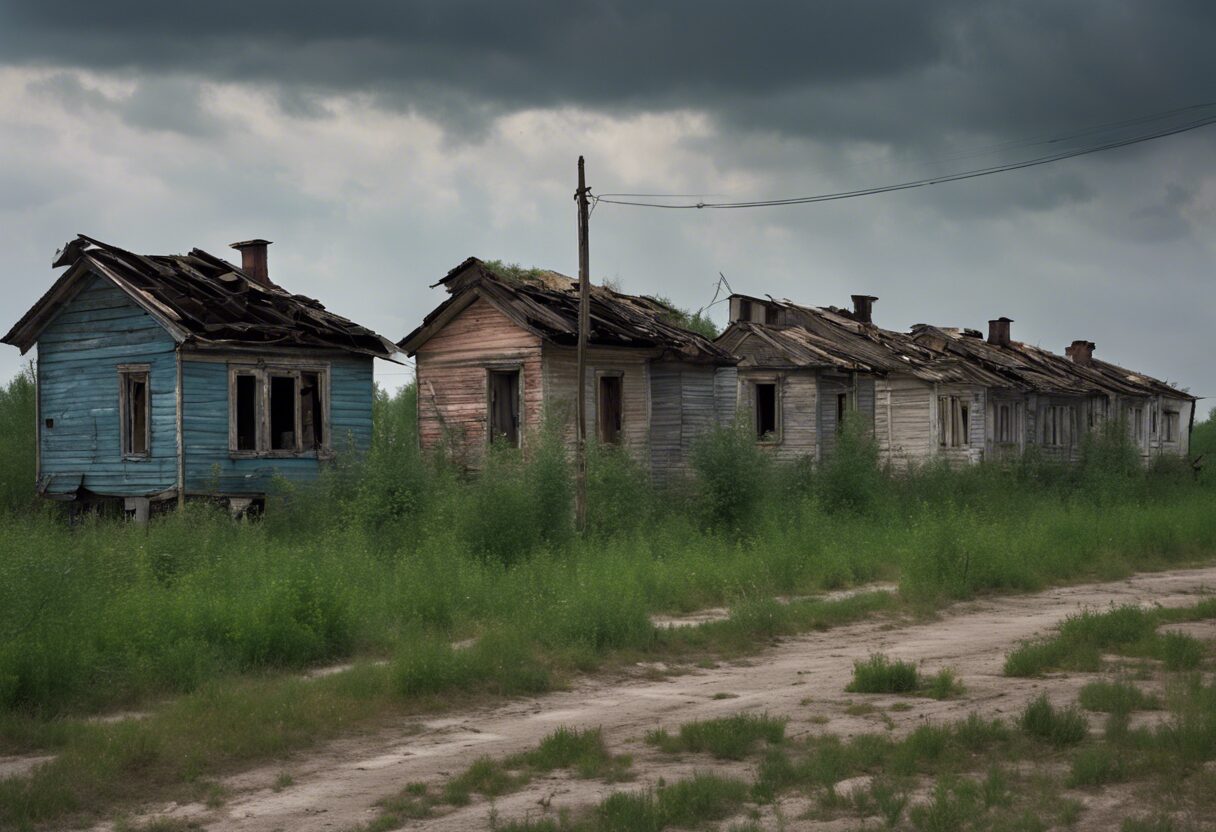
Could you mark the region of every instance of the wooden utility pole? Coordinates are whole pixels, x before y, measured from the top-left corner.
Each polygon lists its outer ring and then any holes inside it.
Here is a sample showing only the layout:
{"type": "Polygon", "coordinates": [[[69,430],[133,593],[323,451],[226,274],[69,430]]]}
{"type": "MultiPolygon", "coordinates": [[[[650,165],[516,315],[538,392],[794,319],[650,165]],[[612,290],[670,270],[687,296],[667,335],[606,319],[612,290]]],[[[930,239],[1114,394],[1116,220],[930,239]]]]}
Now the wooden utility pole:
{"type": "Polygon", "coordinates": [[[585,181],[584,160],[581,155],[578,160],[578,188],[575,195],[578,207],[579,293],[577,352],[577,422],[576,445],[576,523],[579,531],[585,530],[587,517],[586,453],[586,352],[589,324],[589,286],[590,282],[588,240],[588,188],[585,181]]]}

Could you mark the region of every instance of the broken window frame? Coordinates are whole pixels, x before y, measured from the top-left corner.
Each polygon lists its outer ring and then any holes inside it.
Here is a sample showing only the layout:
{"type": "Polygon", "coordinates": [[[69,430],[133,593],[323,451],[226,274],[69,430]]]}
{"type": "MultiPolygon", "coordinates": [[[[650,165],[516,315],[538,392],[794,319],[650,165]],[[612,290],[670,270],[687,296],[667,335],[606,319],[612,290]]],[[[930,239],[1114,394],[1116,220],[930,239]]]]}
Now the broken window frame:
{"type": "Polygon", "coordinates": [[[1180,430],[1181,424],[1179,411],[1164,410],[1162,414],[1162,443],[1177,443],[1180,438],[1180,430]]]}
{"type": "Polygon", "coordinates": [[[618,446],[624,443],[625,417],[624,394],[624,372],[619,371],[596,371],[596,433],[598,441],[605,445],[618,446]],[[610,439],[605,429],[605,381],[617,383],[616,416],[615,435],[610,439]]]}
{"type": "Polygon", "coordinates": [[[145,461],[151,458],[152,429],[151,390],[151,364],[120,364],[117,368],[119,380],[119,405],[118,409],[121,459],[129,461],[145,461]],[[132,384],[137,381],[142,382],[144,391],[142,408],[143,424],[142,434],[143,450],[136,450],[136,432],[134,419],[137,415],[131,401],[132,384]]]}
{"type": "Polygon", "coordinates": [[[779,444],[782,440],[781,387],[781,380],[777,377],[763,377],[751,380],[751,401],[753,417],[753,429],[756,442],[766,444],[779,444]],[[772,430],[762,431],[761,419],[760,396],[760,387],[771,388],[772,392],[772,430]]]}
{"type": "Polygon", "coordinates": [[[1050,404],[1045,406],[1043,414],[1042,443],[1043,447],[1062,448],[1072,447],[1075,443],[1075,409],[1073,405],[1061,404],[1050,404]]]}
{"type": "Polygon", "coordinates": [[[1129,405],[1125,407],[1125,417],[1128,423],[1129,436],[1133,443],[1140,445],[1144,442],[1144,409],[1143,405],[1129,405]]]}
{"type": "Polygon", "coordinates": [[[965,396],[947,394],[937,396],[938,409],[937,418],[938,448],[965,448],[970,446],[970,416],[972,404],[965,396]]]}
{"type": "Polygon", "coordinates": [[[1018,432],[1016,427],[1017,413],[1017,406],[1015,402],[997,401],[994,405],[994,440],[997,445],[1015,445],[1018,441],[1018,432]]]}
{"type": "Polygon", "coordinates": [[[263,364],[229,364],[229,454],[236,458],[266,458],[325,457],[331,453],[330,415],[331,411],[330,378],[330,366],[326,363],[277,361],[263,364]],[[292,442],[290,447],[275,448],[272,433],[272,387],[274,378],[291,378],[293,387],[292,400],[294,404],[292,442]],[[239,448],[237,378],[242,376],[255,378],[255,402],[256,440],[254,449],[239,448]],[[303,431],[302,380],[305,375],[315,377],[314,390],[319,392],[320,402],[319,409],[314,405],[313,427],[320,430],[320,441],[307,445],[304,441],[303,431]],[[320,417],[319,425],[314,418],[318,409],[320,417]]]}
{"type": "MultiPolygon", "coordinates": [[[[514,409],[515,437],[513,442],[508,442],[509,446],[518,448],[522,447],[525,425],[524,401],[525,393],[525,377],[523,365],[519,363],[495,364],[486,366],[485,389],[485,439],[487,446],[491,445],[500,440],[496,438],[494,429],[493,396],[493,378],[495,374],[514,374],[516,378],[514,409]]],[[[508,436],[503,432],[502,437],[508,436]]]]}

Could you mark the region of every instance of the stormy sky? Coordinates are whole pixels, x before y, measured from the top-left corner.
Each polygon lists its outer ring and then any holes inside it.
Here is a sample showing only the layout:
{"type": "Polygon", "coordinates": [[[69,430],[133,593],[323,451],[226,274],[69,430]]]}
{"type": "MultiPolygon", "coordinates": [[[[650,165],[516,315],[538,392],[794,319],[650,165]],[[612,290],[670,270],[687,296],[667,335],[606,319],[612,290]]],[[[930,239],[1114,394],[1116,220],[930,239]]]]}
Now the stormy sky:
{"type": "MultiPolygon", "coordinates": [[[[692,201],[753,200],[863,188],[1010,162],[1216,112],[1216,106],[1153,122],[1128,121],[1216,100],[1216,5],[1206,2],[944,0],[873,2],[393,2],[216,2],[189,4],[68,0],[5,0],[0,5],[0,242],[6,255],[0,279],[0,329],[7,329],[51,283],[53,251],[79,231],[147,254],[181,252],[197,246],[228,257],[232,240],[268,237],[272,278],[398,340],[442,298],[427,287],[469,254],[575,272],[574,161],[584,153],[593,192],[693,194],[692,201]]],[[[1074,338],[1096,341],[1096,355],[1216,397],[1212,329],[1216,319],[1216,125],[1153,142],[1017,172],[860,199],[784,208],[672,211],[599,204],[590,221],[592,274],[633,292],[663,295],[692,310],[709,303],[720,272],[736,291],[785,297],[811,305],[846,305],[850,293],[877,294],[876,322],[894,329],[920,322],[980,328],[993,316],[1010,316],[1014,337],[1059,351],[1074,338]]],[[[22,361],[15,349],[3,347],[0,374],[9,377],[22,361]]],[[[380,381],[396,387],[409,368],[381,364],[380,381]]]]}

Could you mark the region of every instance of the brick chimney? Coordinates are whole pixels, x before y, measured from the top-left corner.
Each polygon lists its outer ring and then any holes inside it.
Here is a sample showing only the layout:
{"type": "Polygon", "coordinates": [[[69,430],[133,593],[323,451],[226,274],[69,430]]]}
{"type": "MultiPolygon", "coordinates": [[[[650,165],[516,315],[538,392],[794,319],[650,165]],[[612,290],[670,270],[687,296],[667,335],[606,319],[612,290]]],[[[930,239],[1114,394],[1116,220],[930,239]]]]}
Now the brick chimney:
{"type": "Polygon", "coordinates": [[[1010,325],[1013,321],[1005,316],[997,319],[989,321],[989,331],[987,343],[998,346],[1009,346],[1011,342],[1010,333],[1010,325]]]}
{"type": "Polygon", "coordinates": [[[1087,366],[1091,365],[1093,352],[1096,344],[1083,340],[1074,340],[1071,345],[1065,348],[1065,352],[1066,356],[1070,357],[1074,363],[1080,366],[1087,366]]]}
{"type": "Polygon", "coordinates": [[[245,241],[233,243],[230,247],[241,252],[242,258],[241,270],[250,278],[261,285],[270,285],[268,274],[267,255],[267,247],[271,242],[263,239],[253,239],[245,241]]]}
{"type": "Polygon", "coordinates": [[[854,320],[866,324],[872,324],[872,311],[873,303],[879,299],[875,296],[851,294],[854,309],[853,316],[854,320]]]}

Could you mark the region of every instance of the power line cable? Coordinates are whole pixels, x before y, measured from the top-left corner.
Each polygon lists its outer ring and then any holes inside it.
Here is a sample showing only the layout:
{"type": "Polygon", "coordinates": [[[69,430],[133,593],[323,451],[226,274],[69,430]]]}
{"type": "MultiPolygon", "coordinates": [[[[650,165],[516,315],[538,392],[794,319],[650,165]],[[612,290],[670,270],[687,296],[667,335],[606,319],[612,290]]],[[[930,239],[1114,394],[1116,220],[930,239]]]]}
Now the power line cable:
{"type": "MultiPolygon", "coordinates": [[[[1216,123],[1216,115],[1209,115],[1182,124],[1159,129],[1151,132],[1044,155],[1023,160],[882,186],[877,186],[846,191],[790,198],[733,202],[661,203],[609,198],[608,194],[595,196],[596,202],[634,207],[673,209],[721,209],[771,207],[806,204],[874,195],[958,181],[1038,166],[1163,138],[1201,128],[1216,123]]],[[[1214,106],[1209,103],[1170,111],[1167,115],[1214,106]]],[[[1080,133],[1039,143],[1055,143],[1075,138],[1080,133]]],[[[1160,119],[1162,115],[1141,117],[1140,122],[1160,119]]],[[[1102,128],[1086,128],[1091,132],[1102,128]]]]}

